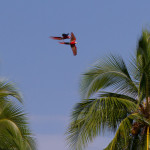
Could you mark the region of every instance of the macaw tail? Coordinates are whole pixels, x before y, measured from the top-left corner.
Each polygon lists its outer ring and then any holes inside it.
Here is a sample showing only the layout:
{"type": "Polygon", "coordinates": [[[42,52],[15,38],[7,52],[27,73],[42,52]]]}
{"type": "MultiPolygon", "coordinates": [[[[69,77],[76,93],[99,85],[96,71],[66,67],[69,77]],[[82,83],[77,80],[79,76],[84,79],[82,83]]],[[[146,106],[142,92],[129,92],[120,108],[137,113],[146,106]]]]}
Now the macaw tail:
{"type": "Polygon", "coordinates": [[[62,40],[62,37],[56,37],[50,36],[51,39],[58,40],[62,40]]]}
{"type": "Polygon", "coordinates": [[[61,44],[65,44],[70,45],[70,42],[58,42],[61,44]]]}

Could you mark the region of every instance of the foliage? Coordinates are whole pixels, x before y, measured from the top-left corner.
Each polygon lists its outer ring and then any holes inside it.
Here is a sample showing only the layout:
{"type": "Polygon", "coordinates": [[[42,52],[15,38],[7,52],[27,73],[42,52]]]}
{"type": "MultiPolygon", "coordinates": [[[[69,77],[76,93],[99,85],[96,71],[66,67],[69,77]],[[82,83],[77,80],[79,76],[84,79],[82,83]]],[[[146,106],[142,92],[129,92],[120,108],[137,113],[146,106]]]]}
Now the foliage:
{"type": "Polygon", "coordinates": [[[26,114],[24,114],[22,109],[21,107],[16,105],[16,102],[12,100],[14,98],[13,97],[22,103],[22,98],[20,94],[13,84],[2,81],[0,83],[0,150],[32,150],[36,149],[35,140],[33,137],[31,132],[28,126],[29,126],[28,122],[27,121],[26,114]]]}
{"type": "Polygon", "coordinates": [[[86,147],[88,143],[93,141],[95,137],[103,133],[107,130],[114,131],[115,135],[113,139],[110,143],[104,150],[143,150],[148,149],[150,141],[149,133],[150,121],[150,33],[147,31],[143,31],[141,38],[139,39],[136,51],[136,55],[131,60],[127,68],[123,59],[119,56],[111,55],[101,60],[93,66],[85,73],[83,75],[81,82],[81,91],[82,101],[75,106],[72,115],[72,119],[67,131],[67,140],[70,147],[75,150],[80,150],[86,147]]]}

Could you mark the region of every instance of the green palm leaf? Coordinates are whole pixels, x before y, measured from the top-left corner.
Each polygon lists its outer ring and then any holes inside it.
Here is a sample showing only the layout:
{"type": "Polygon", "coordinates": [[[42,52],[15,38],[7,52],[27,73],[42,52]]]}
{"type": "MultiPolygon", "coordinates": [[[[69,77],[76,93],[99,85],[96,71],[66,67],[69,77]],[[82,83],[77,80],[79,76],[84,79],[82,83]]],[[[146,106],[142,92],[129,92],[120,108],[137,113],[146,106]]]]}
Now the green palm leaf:
{"type": "Polygon", "coordinates": [[[138,92],[138,90],[135,84],[130,77],[125,64],[121,57],[119,57],[111,55],[107,60],[106,58],[104,63],[103,61],[98,64],[97,64],[92,68],[95,68],[88,71],[88,72],[84,74],[81,85],[81,92],[85,97],[89,97],[100,90],[101,89],[105,89],[109,87],[111,87],[116,90],[115,91],[119,92],[123,94],[125,93],[129,95],[129,94],[135,97],[137,96],[138,92]]]}
{"type": "MultiPolygon", "coordinates": [[[[131,134],[132,123],[136,121],[137,121],[142,124],[145,125],[149,126],[150,125],[150,121],[146,119],[142,115],[137,113],[133,113],[127,117],[121,122],[117,131],[114,138],[113,139],[110,143],[105,150],[114,150],[118,149],[119,150],[124,149],[141,150],[145,150],[147,146],[147,137],[145,134],[144,136],[142,135],[134,136],[134,138],[131,134]],[[139,145],[136,144],[139,143],[139,145]]],[[[149,137],[149,134],[148,135],[149,137]]]]}
{"type": "Polygon", "coordinates": [[[112,130],[116,131],[116,130],[122,119],[126,118],[126,117],[128,113],[136,110],[136,104],[130,100],[122,99],[124,98],[120,98],[108,97],[110,98],[91,99],[87,99],[83,101],[80,103],[78,103],[74,109],[72,116],[72,122],[69,127],[68,132],[69,136],[68,137],[69,142],[74,149],[80,149],[81,145],[85,146],[88,142],[93,140],[93,138],[100,134],[102,132],[101,128],[103,131],[108,130],[112,130]]]}
{"type": "Polygon", "coordinates": [[[17,90],[13,84],[8,83],[5,81],[1,81],[0,84],[0,97],[3,97],[1,98],[6,97],[7,97],[11,96],[15,98],[21,102],[22,103],[23,102],[22,99],[21,95],[17,90]]]}
{"type": "Polygon", "coordinates": [[[6,103],[0,102],[0,134],[1,140],[0,145],[0,149],[2,149],[6,148],[7,150],[11,149],[18,150],[26,150],[30,149],[33,150],[36,148],[35,144],[34,140],[35,141],[30,130],[29,131],[27,119],[24,114],[22,109],[13,103],[11,102],[4,102],[6,103]],[[10,148],[7,148],[8,147],[10,148]]]}

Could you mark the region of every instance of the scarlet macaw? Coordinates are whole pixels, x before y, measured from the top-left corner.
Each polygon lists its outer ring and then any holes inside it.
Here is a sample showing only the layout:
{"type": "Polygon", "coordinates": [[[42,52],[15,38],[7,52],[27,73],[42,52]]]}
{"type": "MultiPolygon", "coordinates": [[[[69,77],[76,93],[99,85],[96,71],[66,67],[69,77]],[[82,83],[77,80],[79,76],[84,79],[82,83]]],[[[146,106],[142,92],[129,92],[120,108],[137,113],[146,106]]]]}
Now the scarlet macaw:
{"type": "Polygon", "coordinates": [[[77,44],[76,39],[76,38],[73,33],[72,31],[71,33],[71,37],[70,42],[60,42],[58,43],[63,44],[70,45],[72,49],[74,57],[75,56],[77,55],[77,48],[75,44],[77,44]]]}

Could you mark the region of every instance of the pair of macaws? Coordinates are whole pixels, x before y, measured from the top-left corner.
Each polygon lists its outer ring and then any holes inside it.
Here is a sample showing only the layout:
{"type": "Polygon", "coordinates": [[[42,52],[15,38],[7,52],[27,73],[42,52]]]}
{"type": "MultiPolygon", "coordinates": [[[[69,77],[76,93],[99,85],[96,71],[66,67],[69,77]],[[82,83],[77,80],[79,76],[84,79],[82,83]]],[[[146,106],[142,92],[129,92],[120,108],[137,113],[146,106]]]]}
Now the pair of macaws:
{"type": "Polygon", "coordinates": [[[73,53],[74,56],[78,55],[77,54],[77,48],[75,44],[77,44],[76,39],[76,38],[73,33],[74,32],[71,32],[71,36],[70,38],[69,33],[67,34],[62,34],[62,37],[57,37],[51,36],[51,38],[55,40],[59,40],[70,39],[70,42],[58,42],[61,44],[66,44],[71,46],[73,53]]]}

